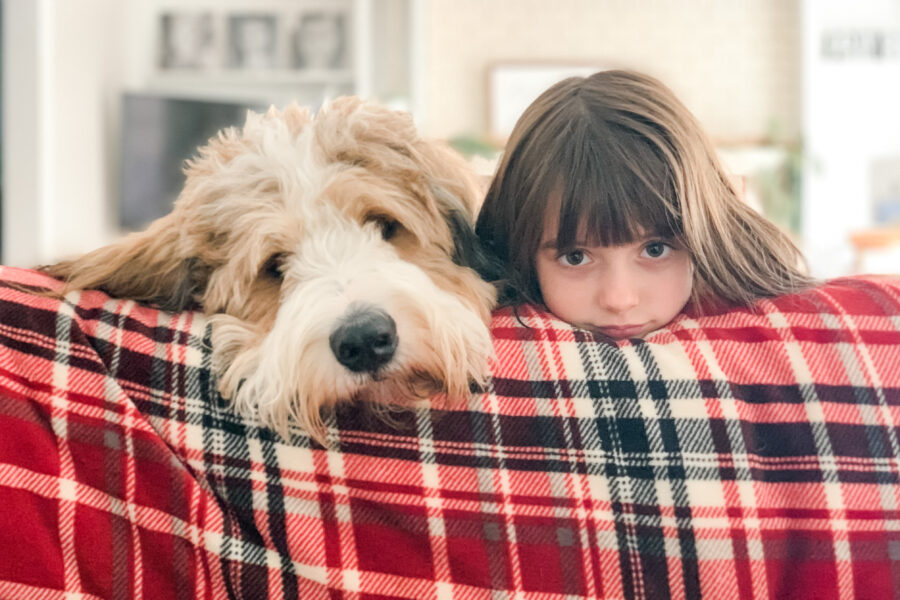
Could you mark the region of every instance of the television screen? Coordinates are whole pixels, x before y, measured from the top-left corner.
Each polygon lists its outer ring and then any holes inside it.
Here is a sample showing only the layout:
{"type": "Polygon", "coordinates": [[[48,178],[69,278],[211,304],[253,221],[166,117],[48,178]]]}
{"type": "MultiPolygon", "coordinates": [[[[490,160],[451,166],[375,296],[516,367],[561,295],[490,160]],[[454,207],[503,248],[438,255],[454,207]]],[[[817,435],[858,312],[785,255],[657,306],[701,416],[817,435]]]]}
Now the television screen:
{"type": "Polygon", "coordinates": [[[196,154],[197,149],[204,144],[221,129],[231,126],[243,126],[248,108],[263,112],[268,106],[243,103],[179,98],[157,94],[126,93],[123,100],[122,143],[122,172],[119,223],[122,228],[128,230],[143,229],[149,222],[168,213],[184,184],[185,178],[183,171],[184,162],[196,154]]]}

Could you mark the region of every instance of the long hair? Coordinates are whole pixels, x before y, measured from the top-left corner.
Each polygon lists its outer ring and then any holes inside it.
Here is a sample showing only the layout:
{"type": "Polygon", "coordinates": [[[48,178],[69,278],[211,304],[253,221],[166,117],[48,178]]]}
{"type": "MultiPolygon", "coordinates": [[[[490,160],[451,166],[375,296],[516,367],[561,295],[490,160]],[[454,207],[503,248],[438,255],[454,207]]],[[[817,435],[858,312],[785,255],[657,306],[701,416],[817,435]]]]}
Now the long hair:
{"type": "Polygon", "coordinates": [[[613,70],[563,80],[547,90],[526,109],[514,128],[477,220],[476,232],[503,272],[498,283],[502,304],[543,303],[534,267],[550,196],[560,197],[557,241],[560,249],[573,245],[582,231],[589,242],[600,245],[620,245],[651,234],[671,238],[690,253],[694,266],[692,304],[698,307],[722,304],[749,306],[756,299],[796,291],[813,283],[806,274],[802,254],[786,234],[743,202],[697,120],[669,89],[654,78],[633,71],[613,70]]]}

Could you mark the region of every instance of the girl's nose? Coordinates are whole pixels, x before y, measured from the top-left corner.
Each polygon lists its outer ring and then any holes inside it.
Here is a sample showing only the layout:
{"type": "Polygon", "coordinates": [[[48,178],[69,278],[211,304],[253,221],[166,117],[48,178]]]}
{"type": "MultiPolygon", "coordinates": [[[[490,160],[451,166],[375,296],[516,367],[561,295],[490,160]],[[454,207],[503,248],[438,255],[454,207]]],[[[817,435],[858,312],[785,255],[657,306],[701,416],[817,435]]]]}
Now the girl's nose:
{"type": "Polygon", "coordinates": [[[636,307],[639,302],[639,293],[637,283],[625,273],[620,271],[609,274],[600,281],[599,280],[596,298],[598,303],[602,309],[608,312],[618,314],[624,313],[636,307]]]}

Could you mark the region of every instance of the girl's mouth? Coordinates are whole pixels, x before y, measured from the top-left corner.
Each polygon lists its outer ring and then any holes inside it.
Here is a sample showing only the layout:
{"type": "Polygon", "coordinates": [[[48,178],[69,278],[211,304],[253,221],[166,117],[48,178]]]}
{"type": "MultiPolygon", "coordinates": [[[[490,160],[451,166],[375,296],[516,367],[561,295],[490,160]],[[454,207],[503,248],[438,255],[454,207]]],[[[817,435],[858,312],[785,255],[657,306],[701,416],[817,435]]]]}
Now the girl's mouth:
{"type": "Polygon", "coordinates": [[[628,324],[630,325],[617,326],[595,327],[595,330],[604,335],[614,339],[619,340],[636,337],[643,331],[645,324],[628,324]]]}

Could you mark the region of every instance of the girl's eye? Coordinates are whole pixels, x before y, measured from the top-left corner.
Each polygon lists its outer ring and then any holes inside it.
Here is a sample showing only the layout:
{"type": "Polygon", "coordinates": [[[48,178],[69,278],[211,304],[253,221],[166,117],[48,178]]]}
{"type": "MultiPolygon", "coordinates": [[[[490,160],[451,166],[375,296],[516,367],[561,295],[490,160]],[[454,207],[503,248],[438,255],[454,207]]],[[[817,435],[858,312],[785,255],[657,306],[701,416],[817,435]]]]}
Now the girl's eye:
{"type": "Polygon", "coordinates": [[[662,258],[668,255],[672,250],[672,246],[662,241],[652,241],[645,245],[642,254],[642,256],[655,259],[662,258]]]}
{"type": "Polygon", "coordinates": [[[578,266],[586,264],[591,261],[584,251],[580,250],[575,250],[561,255],[558,259],[564,266],[578,266]]]}

